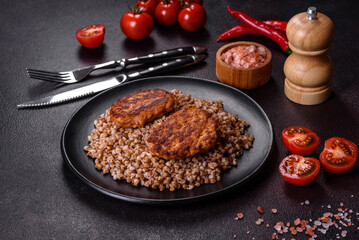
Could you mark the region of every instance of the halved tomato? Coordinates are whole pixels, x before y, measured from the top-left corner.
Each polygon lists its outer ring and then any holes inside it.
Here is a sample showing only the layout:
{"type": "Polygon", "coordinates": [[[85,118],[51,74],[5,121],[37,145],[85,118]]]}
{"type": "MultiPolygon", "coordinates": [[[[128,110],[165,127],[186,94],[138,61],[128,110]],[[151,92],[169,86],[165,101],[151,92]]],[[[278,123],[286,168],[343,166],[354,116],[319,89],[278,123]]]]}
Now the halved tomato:
{"type": "Polygon", "coordinates": [[[348,172],[355,164],[358,156],[358,149],[356,145],[352,142],[344,138],[338,137],[333,137],[325,141],[324,148],[320,155],[320,161],[325,171],[335,174],[339,174],[348,172]]]}
{"type": "Polygon", "coordinates": [[[105,30],[105,26],[101,24],[93,24],[95,25],[90,25],[83,28],[77,31],[76,34],[77,39],[84,47],[91,48],[96,48],[98,47],[102,44],[104,40],[105,30]]]}
{"type": "Polygon", "coordinates": [[[291,184],[298,185],[303,186],[301,185],[306,185],[314,181],[318,174],[320,169],[320,162],[316,159],[312,157],[305,157],[298,155],[293,154],[286,157],[282,160],[279,166],[279,171],[284,180],[291,184]]]}
{"type": "Polygon", "coordinates": [[[320,139],[319,137],[315,132],[308,128],[299,126],[293,126],[287,128],[282,131],[282,139],[284,144],[289,151],[294,154],[298,154],[304,156],[306,156],[312,153],[313,153],[320,143],[320,139]]]}

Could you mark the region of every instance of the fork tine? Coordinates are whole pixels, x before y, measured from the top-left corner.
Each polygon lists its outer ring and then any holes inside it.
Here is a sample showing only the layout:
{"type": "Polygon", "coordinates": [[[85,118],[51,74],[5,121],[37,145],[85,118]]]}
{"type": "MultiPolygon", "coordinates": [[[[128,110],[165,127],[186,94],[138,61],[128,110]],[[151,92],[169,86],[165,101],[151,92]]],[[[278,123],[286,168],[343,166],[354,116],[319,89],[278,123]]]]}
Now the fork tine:
{"type": "Polygon", "coordinates": [[[27,71],[38,72],[46,73],[59,74],[65,74],[69,72],[64,72],[50,71],[39,70],[37,69],[26,68],[27,71]]]}
{"type": "Polygon", "coordinates": [[[45,77],[35,76],[37,77],[33,77],[31,78],[45,81],[60,83],[66,83],[64,82],[68,80],[58,79],[54,79],[46,77],[45,77]]]}
{"type": "Polygon", "coordinates": [[[28,73],[29,77],[37,76],[46,77],[58,79],[70,79],[71,77],[71,75],[70,74],[64,75],[53,75],[41,73],[36,73],[30,72],[28,73]]]}
{"type": "Polygon", "coordinates": [[[59,77],[53,76],[49,76],[37,74],[29,74],[30,79],[31,78],[43,80],[53,81],[62,82],[67,81],[72,79],[69,77],[65,77],[57,76],[59,77]]]}
{"type": "Polygon", "coordinates": [[[54,76],[58,76],[67,75],[70,73],[66,72],[55,72],[47,71],[39,70],[31,69],[27,69],[27,71],[30,75],[30,73],[33,74],[49,75],[54,76]]]}
{"type": "Polygon", "coordinates": [[[40,73],[35,73],[29,72],[28,74],[31,78],[35,76],[44,77],[59,79],[69,79],[71,78],[70,74],[64,75],[52,75],[40,73]]]}

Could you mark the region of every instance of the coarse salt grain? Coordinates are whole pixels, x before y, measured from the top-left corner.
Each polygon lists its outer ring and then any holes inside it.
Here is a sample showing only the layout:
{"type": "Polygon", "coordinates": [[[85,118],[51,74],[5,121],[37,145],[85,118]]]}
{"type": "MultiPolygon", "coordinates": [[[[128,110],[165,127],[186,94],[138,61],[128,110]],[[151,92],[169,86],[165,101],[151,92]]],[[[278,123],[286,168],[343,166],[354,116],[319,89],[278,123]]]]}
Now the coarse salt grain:
{"type": "Polygon", "coordinates": [[[256,222],[257,225],[261,225],[264,220],[262,219],[258,219],[256,222]]]}
{"type": "Polygon", "coordinates": [[[318,226],[322,225],[321,224],[321,222],[316,220],[315,222],[314,220],[314,224],[318,226]]]}
{"type": "Polygon", "coordinates": [[[267,53],[265,49],[261,47],[257,47],[253,45],[247,46],[242,46],[239,46],[228,49],[227,51],[221,54],[221,60],[230,65],[236,68],[254,68],[259,66],[263,63],[264,63],[267,58],[267,53]]]}
{"type": "Polygon", "coordinates": [[[322,226],[326,229],[327,229],[334,224],[331,222],[328,223],[323,223],[322,226]]]}
{"type": "Polygon", "coordinates": [[[296,227],[296,231],[299,232],[303,232],[305,229],[305,227],[296,227]]]}
{"type": "Polygon", "coordinates": [[[349,225],[345,224],[341,219],[339,222],[340,223],[344,226],[347,227],[349,225]]]}
{"type": "Polygon", "coordinates": [[[275,240],[277,237],[276,233],[273,233],[272,236],[272,240],[275,240]]]}
{"type": "Polygon", "coordinates": [[[257,211],[262,214],[264,213],[263,209],[261,208],[263,207],[258,206],[257,211]]]}
{"type": "Polygon", "coordinates": [[[282,227],[283,226],[281,226],[277,223],[274,227],[274,228],[276,231],[280,231],[282,227]]]}
{"type": "MultiPolygon", "coordinates": [[[[331,226],[336,226],[334,227],[342,232],[336,234],[337,238],[346,237],[349,232],[344,228],[353,226],[350,213],[351,214],[355,212],[352,209],[346,208],[338,208],[338,213],[334,214],[330,212],[323,213],[322,217],[318,217],[313,223],[313,226],[311,226],[307,223],[312,222],[312,219],[306,220],[302,220],[298,218],[294,220],[294,226],[290,226],[290,222],[277,222],[274,228],[277,232],[272,234],[272,239],[278,239],[278,234],[282,235],[283,234],[289,233],[295,236],[299,233],[305,232],[305,234],[309,235],[311,240],[315,240],[318,236],[315,234],[319,232],[323,235],[327,233],[331,226]],[[340,225],[339,225],[332,219],[337,219],[340,225]]],[[[256,222],[257,225],[261,225],[264,220],[259,218],[256,222]]],[[[354,214],[359,215],[359,211],[354,214]]],[[[270,226],[267,222],[266,226],[268,227],[270,226]]],[[[359,226],[355,228],[359,231],[359,226]]],[[[331,205],[328,205],[328,208],[331,208],[331,205]]],[[[343,207],[344,204],[339,204],[343,207]]]]}

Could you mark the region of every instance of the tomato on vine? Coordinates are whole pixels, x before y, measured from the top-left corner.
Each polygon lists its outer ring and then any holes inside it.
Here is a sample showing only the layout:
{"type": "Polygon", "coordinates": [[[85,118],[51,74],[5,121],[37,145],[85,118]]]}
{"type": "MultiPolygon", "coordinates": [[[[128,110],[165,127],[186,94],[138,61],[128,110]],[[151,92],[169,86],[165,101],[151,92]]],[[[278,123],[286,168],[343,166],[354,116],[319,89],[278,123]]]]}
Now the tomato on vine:
{"type": "Polygon", "coordinates": [[[155,10],[158,3],[157,0],[138,0],[135,5],[136,8],[137,4],[139,7],[139,11],[148,13],[149,14],[153,17],[155,17],[155,10]]]}
{"type": "Polygon", "coordinates": [[[192,3],[188,4],[184,3],[184,8],[179,12],[178,17],[178,21],[181,27],[186,30],[191,32],[196,31],[203,27],[206,22],[207,18],[207,15],[205,10],[201,5],[196,3],[192,3]]]}
{"type": "Polygon", "coordinates": [[[171,26],[176,24],[177,22],[178,13],[180,12],[181,8],[179,2],[175,0],[162,0],[157,6],[155,10],[155,17],[158,22],[162,25],[167,26],[171,26]]]}
{"type": "Polygon", "coordinates": [[[122,32],[129,38],[136,40],[140,40],[144,39],[148,37],[152,31],[154,26],[154,22],[153,19],[148,13],[141,11],[139,5],[136,5],[134,10],[126,13],[123,16],[120,23],[122,32]]]}

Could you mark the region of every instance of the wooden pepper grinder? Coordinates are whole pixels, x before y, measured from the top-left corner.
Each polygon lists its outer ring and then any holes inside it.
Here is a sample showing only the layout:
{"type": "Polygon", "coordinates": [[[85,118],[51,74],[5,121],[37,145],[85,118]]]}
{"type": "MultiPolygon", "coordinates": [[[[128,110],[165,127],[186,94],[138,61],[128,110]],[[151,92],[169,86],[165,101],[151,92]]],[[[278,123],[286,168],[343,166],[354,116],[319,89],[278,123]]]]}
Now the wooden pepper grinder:
{"type": "Polygon", "coordinates": [[[333,65],[331,60],[327,54],[327,51],[334,35],[334,26],[329,17],[316,11],[316,7],[309,7],[307,12],[300,13],[291,18],[286,29],[290,48],[293,52],[287,59],[284,65],[284,73],[286,77],[284,85],[284,92],[289,99],[294,102],[305,105],[313,105],[321,103],[328,99],[331,93],[331,77],[333,73],[333,65]]]}

